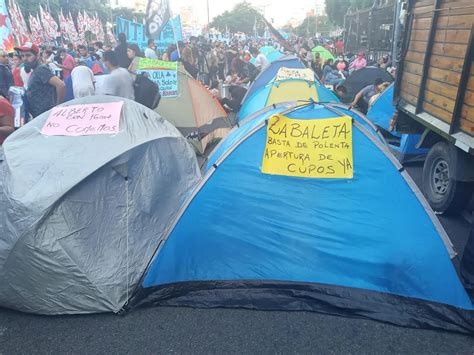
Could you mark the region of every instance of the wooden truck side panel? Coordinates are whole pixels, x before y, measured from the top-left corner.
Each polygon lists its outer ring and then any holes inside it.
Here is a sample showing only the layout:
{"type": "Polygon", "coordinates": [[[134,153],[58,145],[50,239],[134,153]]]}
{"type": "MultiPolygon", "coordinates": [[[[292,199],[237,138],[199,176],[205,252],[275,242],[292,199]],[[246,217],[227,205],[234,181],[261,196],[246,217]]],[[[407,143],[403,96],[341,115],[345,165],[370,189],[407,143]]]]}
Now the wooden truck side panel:
{"type": "Polygon", "coordinates": [[[450,136],[459,133],[468,134],[468,138],[463,136],[464,143],[474,148],[474,89],[474,66],[473,62],[474,50],[474,0],[412,0],[409,9],[409,17],[405,31],[405,51],[402,65],[398,74],[397,89],[400,100],[399,108],[408,113],[419,121],[435,127],[443,133],[450,136]]]}
{"type": "Polygon", "coordinates": [[[460,125],[461,129],[469,134],[474,136],[474,58],[471,58],[471,68],[469,78],[467,83],[466,92],[462,108],[461,113],[460,125]]]}

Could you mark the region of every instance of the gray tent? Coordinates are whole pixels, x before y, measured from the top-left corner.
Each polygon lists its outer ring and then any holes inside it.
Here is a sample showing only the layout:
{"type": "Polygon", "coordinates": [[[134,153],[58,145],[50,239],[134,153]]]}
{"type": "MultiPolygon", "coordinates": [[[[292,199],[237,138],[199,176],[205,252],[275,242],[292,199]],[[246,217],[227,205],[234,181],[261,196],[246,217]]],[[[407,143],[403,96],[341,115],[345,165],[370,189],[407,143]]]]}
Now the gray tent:
{"type": "Polygon", "coordinates": [[[48,314],[103,312],[107,311],[118,312],[127,301],[157,247],[158,242],[187,196],[200,179],[200,173],[193,150],[177,129],[154,112],[135,102],[108,96],[95,96],[71,101],[67,105],[105,102],[124,101],[119,134],[72,137],[42,135],[40,131],[49,114],[43,114],[8,138],[0,152],[0,305],[27,312],[48,314]]]}

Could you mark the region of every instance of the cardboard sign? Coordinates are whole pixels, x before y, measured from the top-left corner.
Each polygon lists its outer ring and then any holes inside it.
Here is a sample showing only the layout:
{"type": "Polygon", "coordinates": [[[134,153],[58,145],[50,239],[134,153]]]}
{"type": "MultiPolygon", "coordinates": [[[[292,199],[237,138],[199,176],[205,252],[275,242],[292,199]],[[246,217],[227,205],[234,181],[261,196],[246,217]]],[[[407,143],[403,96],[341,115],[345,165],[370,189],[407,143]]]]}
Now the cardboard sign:
{"type": "Polygon", "coordinates": [[[278,70],[277,75],[275,81],[278,81],[290,79],[301,79],[309,81],[315,81],[315,76],[314,72],[310,69],[308,68],[302,69],[290,68],[282,67],[278,70]]]}
{"type": "Polygon", "coordinates": [[[138,66],[137,73],[146,73],[149,79],[157,83],[159,87],[161,96],[164,98],[174,97],[178,96],[178,73],[177,75],[178,63],[176,62],[172,62],[157,60],[146,58],[140,58],[138,66]]]}
{"type": "Polygon", "coordinates": [[[279,115],[274,115],[269,119],[267,130],[267,140],[262,163],[262,173],[268,174],[312,178],[353,178],[352,135],[352,119],[346,116],[328,119],[300,120],[292,119],[279,115]]]}
{"type": "Polygon", "coordinates": [[[120,115],[122,110],[123,102],[114,102],[110,103],[103,103],[67,106],[63,107],[57,107],[53,108],[47,120],[42,129],[41,133],[45,135],[54,136],[76,136],[91,135],[114,134],[119,132],[120,115]]]}

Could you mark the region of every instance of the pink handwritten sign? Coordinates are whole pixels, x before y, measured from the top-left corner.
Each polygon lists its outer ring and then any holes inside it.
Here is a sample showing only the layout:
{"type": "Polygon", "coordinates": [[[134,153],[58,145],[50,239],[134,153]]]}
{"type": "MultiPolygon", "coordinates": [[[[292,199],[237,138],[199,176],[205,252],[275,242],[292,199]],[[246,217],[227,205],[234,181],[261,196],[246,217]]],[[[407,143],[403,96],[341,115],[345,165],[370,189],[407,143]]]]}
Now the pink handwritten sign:
{"type": "Polygon", "coordinates": [[[52,136],[76,136],[91,135],[114,134],[119,132],[120,115],[123,106],[123,102],[113,102],[111,103],[104,103],[77,105],[53,108],[48,118],[41,131],[42,134],[52,136]]]}

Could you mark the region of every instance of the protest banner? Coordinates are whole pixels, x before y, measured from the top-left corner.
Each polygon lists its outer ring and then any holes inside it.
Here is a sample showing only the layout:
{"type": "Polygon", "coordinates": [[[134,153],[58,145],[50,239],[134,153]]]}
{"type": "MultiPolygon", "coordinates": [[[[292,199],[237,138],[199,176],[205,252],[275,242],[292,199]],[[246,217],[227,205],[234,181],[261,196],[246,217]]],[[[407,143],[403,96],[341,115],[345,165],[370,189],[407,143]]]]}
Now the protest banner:
{"type": "Polygon", "coordinates": [[[119,17],[117,17],[116,22],[116,33],[125,33],[128,43],[133,43],[138,45],[142,49],[147,47],[147,39],[144,25],[119,17]]]}
{"type": "Polygon", "coordinates": [[[140,58],[137,71],[138,74],[146,73],[149,79],[158,84],[161,96],[164,98],[178,96],[179,91],[178,84],[178,76],[177,71],[178,67],[178,63],[144,58],[140,58]]]}
{"type": "Polygon", "coordinates": [[[274,115],[269,120],[267,130],[267,140],[262,163],[262,173],[276,175],[292,176],[312,178],[353,178],[352,135],[352,119],[347,116],[327,119],[301,120],[292,119],[279,115],[274,115]]]}
{"type": "MultiPolygon", "coordinates": [[[[148,39],[146,35],[146,30],[145,25],[124,19],[125,18],[117,17],[116,24],[116,33],[125,33],[128,43],[133,43],[138,45],[142,50],[146,48],[148,39]]],[[[180,15],[174,18],[168,21],[161,31],[160,39],[155,41],[157,46],[157,49],[161,55],[164,53],[170,44],[175,44],[183,39],[182,34],[180,15]]]]}
{"type": "Polygon", "coordinates": [[[119,132],[120,115],[122,110],[123,102],[113,102],[111,103],[104,103],[77,105],[58,107],[53,108],[41,131],[42,134],[50,136],[78,136],[91,135],[114,134],[119,132]]]}
{"type": "Polygon", "coordinates": [[[176,17],[168,21],[161,31],[160,39],[156,41],[157,49],[162,56],[165,53],[169,45],[175,44],[179,41],[183,41],[181,21],[180,16],[176,16],[176,17]]]}

